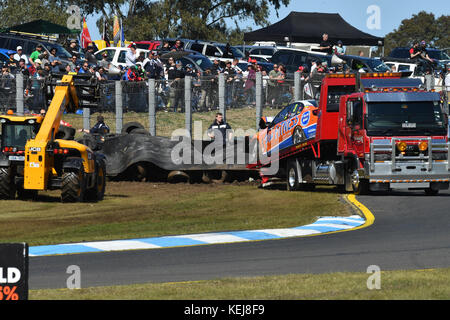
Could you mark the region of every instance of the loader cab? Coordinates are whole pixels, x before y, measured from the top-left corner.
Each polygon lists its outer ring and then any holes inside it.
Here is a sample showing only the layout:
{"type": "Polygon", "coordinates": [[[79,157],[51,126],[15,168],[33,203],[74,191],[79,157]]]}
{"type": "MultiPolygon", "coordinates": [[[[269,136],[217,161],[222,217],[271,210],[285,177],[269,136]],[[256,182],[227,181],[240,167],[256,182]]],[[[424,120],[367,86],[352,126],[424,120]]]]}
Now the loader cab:
{"type": "Polygon", "coordinates": [[[4,154],[14,154],[23,153],[25,149],[26,142],[30,139],[34,139],[36,135],[39,130],[41,121],[40,117],[19,117],[12,116],[8,117],[0,117],[1,131],[1,149],[4,154]]]}

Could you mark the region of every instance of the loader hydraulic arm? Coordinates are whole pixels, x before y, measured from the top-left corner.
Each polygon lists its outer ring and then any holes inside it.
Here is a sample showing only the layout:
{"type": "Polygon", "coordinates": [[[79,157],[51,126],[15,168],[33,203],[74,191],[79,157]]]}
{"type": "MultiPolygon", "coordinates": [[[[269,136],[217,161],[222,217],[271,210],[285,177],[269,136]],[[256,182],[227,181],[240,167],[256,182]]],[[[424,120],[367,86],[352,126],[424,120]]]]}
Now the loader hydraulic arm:
{"type": "Polygon", "coordinates": [[[74,83],[73,75],[64,75],[62,79],[57,82],[53,98],[47,111],[45,117],[35,138],[27,141],[25,148],[24,179],[24,189],[43,190],[47,189],[48,178],[51,173],[54,166],[54,158],[52,153],[47,150],[50,142],[54,141],[55,135],[58,131],[63,114],[66,109],[72,112],[76,110],[79,106],[79,101],[74,83]]]}
{"type": "Polygon", "coordinates": [[[46,142],[53,140],[59,128],[63,113],[67,108],[69,112],[74,112],[78,107],[79,103],[72,75],[65,75],[60,82],[56,86],[53,98],[47,111],[44,119],[41,125],[40,129],[34,140],[46,142]]]}

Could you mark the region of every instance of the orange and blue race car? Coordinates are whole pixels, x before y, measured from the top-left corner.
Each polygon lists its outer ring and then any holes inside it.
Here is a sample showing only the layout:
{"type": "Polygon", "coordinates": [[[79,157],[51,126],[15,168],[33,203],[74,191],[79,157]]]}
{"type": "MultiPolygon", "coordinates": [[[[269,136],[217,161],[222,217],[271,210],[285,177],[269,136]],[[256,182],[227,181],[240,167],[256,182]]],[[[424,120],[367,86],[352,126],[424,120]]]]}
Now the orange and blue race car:
{"type": "Polygon", "coordinates": [[[316,100],[302,100],[290,104],[284,108],[272,119],[262,118],[260,122],[260,126],[261,130],[257,133],[258,146],[262,155],[269,156],[273,150],[277,148],[280,152],[285,149],[309,140],[315,138],[317,124],[318,106],[316,100]]]}

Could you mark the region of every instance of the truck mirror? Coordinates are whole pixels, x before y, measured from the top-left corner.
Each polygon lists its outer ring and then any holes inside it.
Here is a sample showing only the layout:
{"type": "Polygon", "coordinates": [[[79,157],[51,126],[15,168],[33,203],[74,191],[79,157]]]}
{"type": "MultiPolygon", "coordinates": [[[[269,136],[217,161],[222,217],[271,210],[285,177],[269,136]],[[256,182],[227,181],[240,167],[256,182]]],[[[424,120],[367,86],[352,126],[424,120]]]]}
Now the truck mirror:
{"type": "Polygon", "coordinates": [[[346,106],[347,111],[346,109],[347,114],[346,119],[348,124],[352,124],[353,120],[353,102],[351,101],[347,101],[346,106]]]}

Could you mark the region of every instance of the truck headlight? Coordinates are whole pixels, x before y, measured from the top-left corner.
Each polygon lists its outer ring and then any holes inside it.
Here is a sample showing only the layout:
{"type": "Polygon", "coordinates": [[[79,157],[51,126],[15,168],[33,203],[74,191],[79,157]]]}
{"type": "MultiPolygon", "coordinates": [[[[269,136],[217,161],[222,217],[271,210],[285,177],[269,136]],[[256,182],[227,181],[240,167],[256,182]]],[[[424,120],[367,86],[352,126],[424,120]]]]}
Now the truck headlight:
{"type": "Polygon", "coordinates": [[[405,152],[407,147],[407,146],[406,142],[402,141],[398,143],[397,146],[398,150],[401,152],[405,152]]]}
{"type": "Polygon", "coordinates": [[[418,148],[419,146],[419,150],[423,152],[423,151],[427,150],[428,146],[428,142],[426,141],[422,141],[421,143],[420,141],[418,148]]]}

